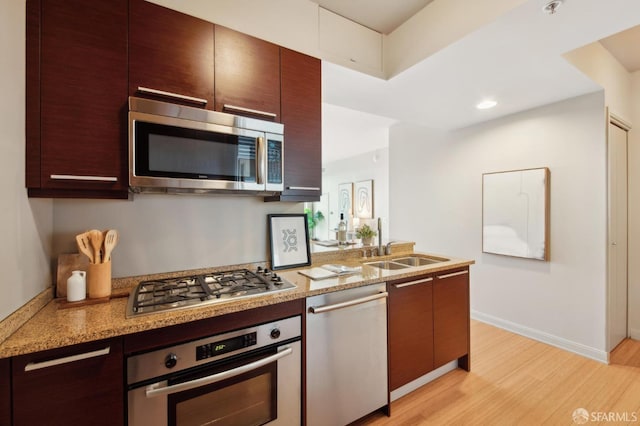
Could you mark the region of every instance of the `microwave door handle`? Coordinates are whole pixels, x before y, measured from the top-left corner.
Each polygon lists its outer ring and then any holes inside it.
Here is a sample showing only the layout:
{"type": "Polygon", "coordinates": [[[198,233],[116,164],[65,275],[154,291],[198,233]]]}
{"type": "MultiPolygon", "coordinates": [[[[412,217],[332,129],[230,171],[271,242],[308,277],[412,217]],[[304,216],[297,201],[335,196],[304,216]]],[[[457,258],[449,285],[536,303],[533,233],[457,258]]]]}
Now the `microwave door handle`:
{"type": "Polygon", "coordinates": [[[160,383],[149,385],[146,389],[146,397],[149,398],[179,392],[214,383],[251,371],[271,363],[291,354],[294,350],[290,347],[286,347],[275,354],[233,369],[190,381],[169,386],[159,387],[160,383]]]}
{"type": "Polygon", "coordinates": [[[266,169],[266,164],[267,160],[266,158],[265,139],[262,137],[258,137],[256,141],[257,145],[256,149],[257,155],[256,161],[257,171],[257,184],[265,184],[266,180],[266,175],[265,177],[266,169]]]}

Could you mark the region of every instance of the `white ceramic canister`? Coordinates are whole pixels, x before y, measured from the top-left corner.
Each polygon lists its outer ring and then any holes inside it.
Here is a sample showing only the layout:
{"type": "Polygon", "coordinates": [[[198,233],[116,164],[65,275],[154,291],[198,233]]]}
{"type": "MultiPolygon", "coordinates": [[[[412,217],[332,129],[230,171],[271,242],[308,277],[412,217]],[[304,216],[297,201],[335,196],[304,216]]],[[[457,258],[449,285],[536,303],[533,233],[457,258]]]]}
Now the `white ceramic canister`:
{"type": "Polygon", "coordinates": [[[86,272],[79,270],[74,270],[70,276],[67,281],[67,301],[71,302],[84,300],[86,297],[86,272]]]}

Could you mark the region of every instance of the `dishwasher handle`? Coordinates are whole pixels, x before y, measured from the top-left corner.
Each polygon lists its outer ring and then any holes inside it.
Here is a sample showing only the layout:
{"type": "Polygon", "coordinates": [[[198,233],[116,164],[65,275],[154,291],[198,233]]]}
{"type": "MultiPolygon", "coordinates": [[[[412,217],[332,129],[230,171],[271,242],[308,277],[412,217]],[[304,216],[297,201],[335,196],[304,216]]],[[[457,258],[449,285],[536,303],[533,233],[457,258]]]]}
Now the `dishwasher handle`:
{"type": "Polygon", "coordinates": [[[318,314],[328,312],[334,310],[345,308],[356,305],[380,299],[387,298],[389,293],[385,292],[381,292],[376,294],[369,296],[364,297],[350,300],[330,305],[317,306],[313,306],[309,307],[309,312],[313,314],[318,314]]]}

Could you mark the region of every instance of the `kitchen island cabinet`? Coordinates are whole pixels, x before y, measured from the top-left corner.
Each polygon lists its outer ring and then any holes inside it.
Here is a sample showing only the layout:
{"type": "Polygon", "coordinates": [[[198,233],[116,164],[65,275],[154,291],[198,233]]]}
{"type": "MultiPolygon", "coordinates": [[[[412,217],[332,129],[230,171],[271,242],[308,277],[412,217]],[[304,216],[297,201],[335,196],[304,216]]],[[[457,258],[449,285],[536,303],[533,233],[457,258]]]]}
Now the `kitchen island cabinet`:
{"type": "Polygon", "coordinates": [[[50,426],[61,425],[99,425],[110,426],[124,424],[124,380],[122,342],[121,337],[14,357],[12,363],[13,426],[45,425],[50,426]]]}
{"type": "Polygon", "coordinates": [[[128,186],[126,140],[127,46],[127,0],[102,0],[91,2],[75,0],[27,0],[26,81],[26,182],[29,196],[50,197],[126,198],[128,186]]]}
{"type": "Polygon", "coordinates": [[[280,122],[280,51],[279,46],[216,24],[215,33],[215,110],[223,112],[249,116],[261,119],[280,122]]]}
{"type": "Polygon", "coordinates": [[[470,335],[469,278],[468,268],[449,271],[444,271],[435,275],[433,290],[433,316],[434,338],[434,368],[439,367],[453,360],[458,359],[459,367],[469,371],[470,335]]]}
{"type": "Polygon", "coordinates": [[[389,282],[387,286],[389,297],[389,372],[390,392],[412,381],[433,370],[434,361],[433,322],[433,275],[429,274],[418,277],[389,282]]]}
{"type": "Polygon", "coordinates": [[[11,425],[11,379],[10,360],[6,358],[4,359],[0,359],[0,425],[11,425]]]}
{"type": "Polygon", "coordinates": [[[214,24],[143,0],[130,0],[129,23],[129,95],[154,98],[165,101],[168,94],[177,95],[169,99],[173,102],[214,110],[213,94],[214,90],[214,24]],[[149,93],[146,89],[168,92],[165,96],[149,93]]]}
{"type": "Polygon", "coordinates": [[[284,182],[284,191],[278,196],[267,201],[275,201],[313,202],[320,200],[322,179],[321,168],[322,145],[321,136],[321,62],[317,59],[282,47],[281,52],[281,83],[282,97],[281,101],[282,121],[285,127],[284,182]]]}

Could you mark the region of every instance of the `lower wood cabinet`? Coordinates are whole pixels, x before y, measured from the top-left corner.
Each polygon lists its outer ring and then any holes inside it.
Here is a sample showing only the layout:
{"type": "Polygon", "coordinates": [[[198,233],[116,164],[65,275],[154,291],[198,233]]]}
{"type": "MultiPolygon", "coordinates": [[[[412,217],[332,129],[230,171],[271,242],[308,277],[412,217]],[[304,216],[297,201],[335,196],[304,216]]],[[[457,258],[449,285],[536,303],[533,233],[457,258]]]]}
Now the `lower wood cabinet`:
{"type": "Polygon", "coordinates": [[[469,269],[464,269],[436,273],[433,288],[433,316],[434,338],[434,368],[437,368],[455,359],[459,359],[459,366],[469,372],[470,330],[469,283],[469,269]]]}
{"type": "Polygon", "coordinates": [[[4,359],[0,359],[0,425],[11,425],[11,380],[10,359],[6,358],[4,359]]]}
{"type": "Polygon", "coordinates": [[[110,426],[124,424],[124,364],[121,338],[115,338],[14,357],[12,361],[13,426],[49,425],[75,425],[110,426]]]}
{"type": "Polygon", "coordinates": [[[469,268],[462,268],[388,282],[389,303],[388,312],[389,378],[390,392],[452,361],[457,360],[459,367],[469,371],[470,367],[469,360],[470,343],[469,324],[470,320],[469,307],[469,268]]]}
{"type": "Polygon", "coordinates": [[[388,309],[389,321],[388,327],[389,351],[389,372],[390,390],[394,390],[406,384],[427,373],[433,369],[433,311],[432,307],[433,289],[433,278],[430,274],[405,280],[401,280],[388,283],[389,303],[388,309]]]}

